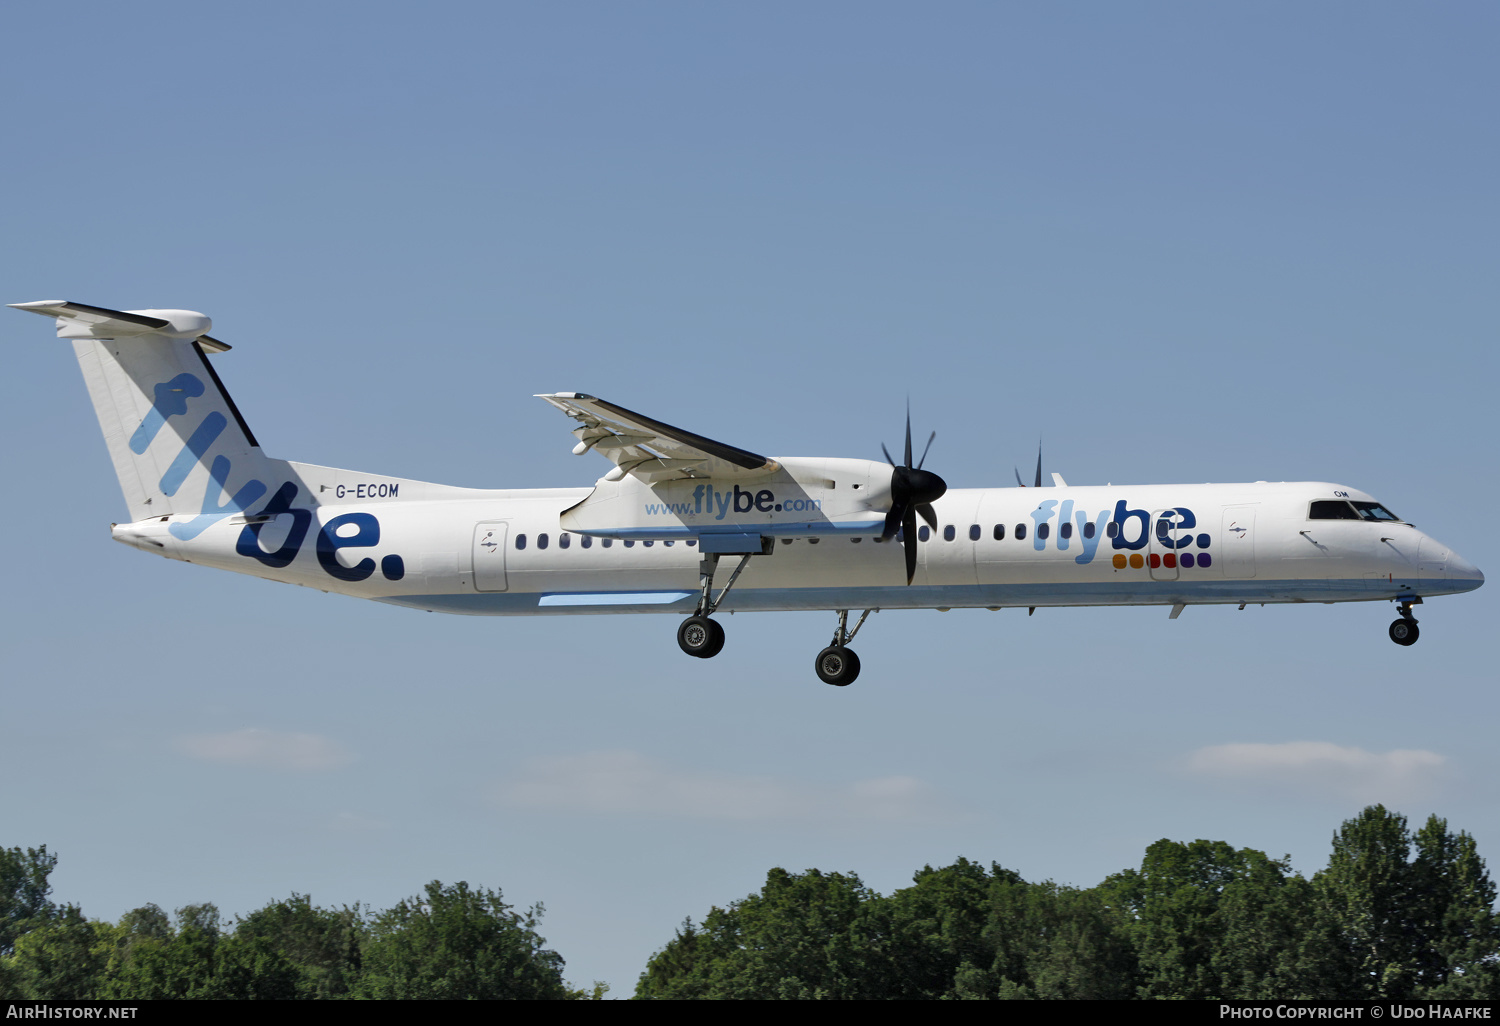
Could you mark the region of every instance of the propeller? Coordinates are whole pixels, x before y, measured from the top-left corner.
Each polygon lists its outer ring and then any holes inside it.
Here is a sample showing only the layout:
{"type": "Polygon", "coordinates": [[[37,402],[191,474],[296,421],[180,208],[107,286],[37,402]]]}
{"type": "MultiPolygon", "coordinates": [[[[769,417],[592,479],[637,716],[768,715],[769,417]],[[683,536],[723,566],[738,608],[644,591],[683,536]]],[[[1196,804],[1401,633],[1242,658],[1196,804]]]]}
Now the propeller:
{"type": "MultiPolygon", "coordinates": [[[[1038,456],[1035,479],[1035,487],[1042,487],[1042,449],[1039,441],[1038,452],[1038,456]]],[[[1017,482],[1019,487],[1026,487],[1020,478],[1018,468],[1014,468],[1017,482]]]]}
{"type": "Polygon", "coordinates": [[[908,406],[905,436],[904,465],[897,465],[882,442],[882,450],[893,469],[891,484],[892,506],[886,517],[882,538],[888,539],[901,532],[903,538],[908,585],[914,578],[917,560],[917,532],[916,519],[919,514],[935,532],[939,524],[931,504],[946,493],[946,484],[941,477],[922,468],[936,432],[932,432],[920,460],[913,466],[913,459],[910,414],[908,406]]]}

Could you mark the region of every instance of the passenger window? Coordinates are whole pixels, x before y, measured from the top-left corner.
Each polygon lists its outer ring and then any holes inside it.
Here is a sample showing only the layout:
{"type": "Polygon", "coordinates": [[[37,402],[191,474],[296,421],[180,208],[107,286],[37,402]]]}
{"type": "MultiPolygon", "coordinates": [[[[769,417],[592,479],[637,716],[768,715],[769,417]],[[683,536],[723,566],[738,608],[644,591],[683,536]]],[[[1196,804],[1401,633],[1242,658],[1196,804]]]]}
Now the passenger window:
{"type": "Polygon", "coordinates": [[[623,543],[625,547],[629,548],[633,548],[636,542],[632,539],[626,539],[623,543]]]}
{"type": "Polygon", "coordinates": [[[540,533],[537,538],[537,549],[546,549],[548,546],[548,535],[545,533],[540,533]]]}
{"type": "Polygon", "coordinates": [[[1083,536],[1087,539],[1091,539],[1095,537],[1096,531],[1096,525],[1091,521],[1085,523],[1083,527],[1083,536]]]}
{"type": "Polygon", "coordinates": [[[1025,523],[1019,523],[1015,526],[1014,537],[1017,540],[1023,540],[1026,538],[1027,528],[1025,523]]]}
{"type": "Polygon", "coordinates": [[[607,548],[612,547],[613,539],[609,538],[603,538],[601,542],[603,548],[607,548]]]}
{"type": "Polygon", "coordinates": [[[919,541],[926,542],[930,536],[930,532],[928,527],[924,525],[920,527],[918,533],[919,541]]]}
{"type": "Polygon", "coordinates": [[[559,547],[565,549],[569,548],[571,543],[571,535],[564,533],[560,535],[558,542],[559,547]]]}
{"type": "Polygon", "coordinates": [[[590,536],[584,535],[581,541],[581,547],[587,549],[591,547],[594,539],[590,536]]]}
{"type": "Polygon", "coordinates": [[[1044,522],[1037,525],[1037,538],[1045,540],[1050,537],[1050,524],[1045,522],[1044,522]]]}
{"type": "Polygon", "coordinates": [[[1347,501],[1339,500],[1316,500],[1311,503],[1309,519],[1314,520],[1357,520],[1361,518],[1347,501]]]}
{"type": "Polygon", "coordinates": [[[1119,523],[1112,521],[1106,525],[1106,535],[1110,538],[1114,538],[1118,535],[1119,529],[1119,523]]]}
{"type": "Polygon", "coordinates": [[[852,543],[859,544],[863,539],[859,537],[854,537],[850,539],[852,543]]]}
{"type": "Polygon", "coordinates": [[[689,547],[696,547],[696,540],[694,539],[692,540],[688,540],[685,544],[689,547]]]}
{"type": "Polygon", "coordinates": [[[969,533],[970,541],[978,541],[981,536],[981,529],[979,525],[976,524],[971,526],[969,533]]]}
{"type": "Polygon", "coordinates": [[[670,547],[674,544],[674,540],[665,540],[663,544],[667,547],[670,547]]]}
{"type": "Polygon", "coordinates": [[[643,542],[644,547],[651,547],[655,544],[653,540],[647,540],[643,542]]]}
{"type": "Polygon", "coordinates": [[[950,542],[955,540],[956,532],[954,525],[950,525],[944,526],[943,533],[944,540],[950,542]]]}
{"type": "Polygon", "coordinates": [[[517,550],[525,550],[527,543],[527,536],[523,533],[521,533],[516,535],[515,544],[517,550]]]}
{"type": "Polygon", "coordinates": [[[1004,540],[1006,532],[1004,524],[995,524],[993,530],[993,536],[994,540],[1000,541],[1004,540]]]}
{"type": "Polygon", "coordinates": [[[1064,539],[1070,539],[1073,534],[1073,524],[1069,522],[1063,522],[1060,527],[1060,536],[1064,539]]]}

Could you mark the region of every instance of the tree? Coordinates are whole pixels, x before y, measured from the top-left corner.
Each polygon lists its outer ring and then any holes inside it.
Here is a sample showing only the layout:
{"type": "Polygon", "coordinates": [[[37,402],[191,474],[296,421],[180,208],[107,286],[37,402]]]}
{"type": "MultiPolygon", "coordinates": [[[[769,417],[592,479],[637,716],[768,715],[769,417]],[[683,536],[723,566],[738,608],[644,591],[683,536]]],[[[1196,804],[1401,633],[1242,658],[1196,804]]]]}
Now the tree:
{"type": "Polygon", "coordinates": [[[544,948],[545,940],[534,931],[543,910],[540,905],[521,915],[504,903],[499,890],[471,889],[465,881],[448,887],[435,880],[425,888],[425,895],[406,899],[376,918],[363,956],[365,973],[358,987],[359,996],[383,999],[561,999],[573,996],[562,980],[563,959],[556,952],[544,948]]]}
{"type": "Polygon", "coordinates": [[[103,979],[113,949],[114,929],[110,924],[87,921],[77,906],[67,905],[44,924],[18,938],[11,966],[17,995],[30,1000],[80,1000],[95,997],[103,979]]]}
{"type": "Polygon", "coordinates": [[[49,899],[51,889],[48,879],[57,862],[57,856],[48,852],[44,844],[39,848],[20,848],[0,849],[0,956],[10,955],[19,936],[49,920],[56,913],[56,907],[49,899]]]}
{"type": "Polygon", "coordinates": [[[234,935],[236,941],[259,941],[280,952],[297,973],[296,996],[300,998],[335,998],[347,996],[356,984],[361,971],[361,945],[367,931],[363,911],[358,905],[335,910],[312,906],[309,896],[293,893],[289,900],[274,901],[238,920],[234,935]]]}
{"type": "Polygon", "coordinates": [[[1450,834],[1446,821],[1433,815],[1413,837],[1416,856],[1409,868],[1408,894],[1414,933],[1420,947],[1414,959],[1418,978],[1417,996],[1425,998],[1459,998],[1489,1000],[1500,998],[1500,918],[1494,913],[1496,891],[1472,836],[1465,832],[1450,834]]]}

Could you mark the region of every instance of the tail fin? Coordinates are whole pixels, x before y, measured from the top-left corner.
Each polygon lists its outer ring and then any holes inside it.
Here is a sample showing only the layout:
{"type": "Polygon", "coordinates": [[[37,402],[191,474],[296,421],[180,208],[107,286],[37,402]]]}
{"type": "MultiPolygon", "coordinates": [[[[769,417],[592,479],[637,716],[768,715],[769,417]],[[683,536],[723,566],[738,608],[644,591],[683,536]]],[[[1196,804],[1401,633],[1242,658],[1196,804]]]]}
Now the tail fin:
{"type": "Polygon", "coordinates": [[[212,514],[241,511],[264,497],[271,464],[284,465],[265,456],[205,354],[230,348],[207,335],[212,322],[200,313],[178,310],[119,311],[62,301],[12,304],[15,308],[56,318],[58,338],[71,338],[133,522],[176,513],[212,514]]]}

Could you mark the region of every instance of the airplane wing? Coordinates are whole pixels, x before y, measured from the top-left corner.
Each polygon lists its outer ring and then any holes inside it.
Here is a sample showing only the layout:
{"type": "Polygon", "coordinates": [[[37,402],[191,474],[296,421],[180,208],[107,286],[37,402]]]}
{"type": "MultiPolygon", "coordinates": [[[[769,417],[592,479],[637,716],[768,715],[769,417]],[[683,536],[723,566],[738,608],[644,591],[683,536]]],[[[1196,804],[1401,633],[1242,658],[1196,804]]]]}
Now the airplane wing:
{"type": "Polygon", "coordinates": [[[712,478],[717,480],[760,477],[781,469],[774,460],[663,423],[581,392],[537,395],[581,424],[572,431],[579,441],[572,451],[580,455],[594,448],[617,465],[605,477],[609,480],[620,480],[628,473],[648,482],[678,479],[712,478]]]}

